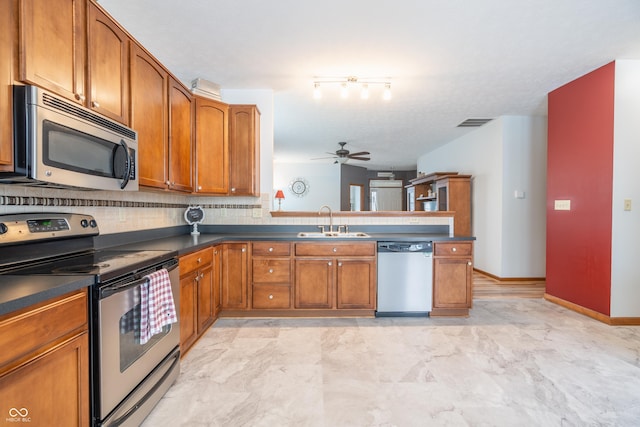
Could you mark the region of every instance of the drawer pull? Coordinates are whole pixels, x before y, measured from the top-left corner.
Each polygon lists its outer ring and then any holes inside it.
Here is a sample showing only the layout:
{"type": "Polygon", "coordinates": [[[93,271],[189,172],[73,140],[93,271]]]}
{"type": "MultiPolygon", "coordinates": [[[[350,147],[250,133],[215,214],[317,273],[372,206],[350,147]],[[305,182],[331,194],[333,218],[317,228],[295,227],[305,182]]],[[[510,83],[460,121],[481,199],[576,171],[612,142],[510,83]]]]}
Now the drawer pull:
{"type": "Polygon", "coordinates": [[[197,258],[197,263],[201,263],[201,258],[199,258],[201,257],[197,258]]]}
{"type": "Polygon", "coordinates": [[[245,253],[243,252],[246,252],[246,248],[243,247],[241,251],[241,252],[245,253]]]}
{"type": "Polygon", "coordinates": [[[270,252],[273,252],[273,247],[271,247],[267,250],[270,252]]]}
{"type": "Polygon", "coordinates": [[[451,252],[456,252],[457,250],[456,246],[455,248],[454,246],[451,250],[453,251],[451,252]]]}
{"type": "Polygon", "coordinates": [[[273,273],[273,269],[269,269],[269,273],[273,273]]]}
{"type": "Polygon", "coordinates": [[[267,297],[271,300],[274,298],[272,294],[271,294],[267,297]]]}
{"type": "Polygon", "coordinates": [[[332,262],[328,262],[328,266],[332,266],[332,262]]]}
{"type": "Polygon", "coordinates": [[[335,246],[333,249],[334,254],[336,251],[337,253],[337,249],[335,246]]]}

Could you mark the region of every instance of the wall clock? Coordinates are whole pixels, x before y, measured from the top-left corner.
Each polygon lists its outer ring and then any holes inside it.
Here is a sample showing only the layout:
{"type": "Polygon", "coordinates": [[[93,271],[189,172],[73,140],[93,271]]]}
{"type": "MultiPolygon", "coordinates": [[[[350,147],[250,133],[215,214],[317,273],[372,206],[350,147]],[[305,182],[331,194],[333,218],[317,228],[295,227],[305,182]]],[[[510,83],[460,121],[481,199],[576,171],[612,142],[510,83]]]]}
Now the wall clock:
{"type": "Polygon", "coordinates": [[[289,189],[292,194],[298,197],[304,197],[308,193],[309,189],[309,185],[306,179],[298,177],[298,178],[293,179],[289,185],[289,189]]]}

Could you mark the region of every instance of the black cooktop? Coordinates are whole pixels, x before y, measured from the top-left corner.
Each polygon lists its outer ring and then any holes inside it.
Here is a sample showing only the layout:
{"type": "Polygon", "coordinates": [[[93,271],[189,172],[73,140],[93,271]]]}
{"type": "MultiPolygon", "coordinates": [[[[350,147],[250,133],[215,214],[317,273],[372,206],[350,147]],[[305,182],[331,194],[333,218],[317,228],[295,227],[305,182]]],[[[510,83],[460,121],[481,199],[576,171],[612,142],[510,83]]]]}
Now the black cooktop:
{"type": "Polygon", "coordinates": [[[101,282],[125,274],[134,273],[172,258],[171,251],[158,250],[154,251],[101,250],[86,253],[74,254],[30,263],[4,273],[18,275],[91,275],[96,276],[96,282],[101,282]]]}

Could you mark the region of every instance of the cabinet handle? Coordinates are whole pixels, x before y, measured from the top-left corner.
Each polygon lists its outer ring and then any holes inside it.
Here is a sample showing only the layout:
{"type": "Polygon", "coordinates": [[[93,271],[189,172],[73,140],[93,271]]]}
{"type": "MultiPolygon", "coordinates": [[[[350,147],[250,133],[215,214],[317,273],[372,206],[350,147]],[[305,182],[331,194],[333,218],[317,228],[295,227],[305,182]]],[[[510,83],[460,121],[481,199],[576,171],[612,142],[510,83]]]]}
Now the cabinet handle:
{"type": "Polygon", "coordinates": [[[332,266],[332,262],[328,262],[328,266],[332,266]]]}
{"type": "Polygon", "coordinates": [[[271,247],[267,250],[270,252],[273,252],[273,247],[271,247]]]}
{"type": "Polygon", "coordinates": [[[168,186],[172,185],[170,184],[172,183],[168,180],[164,183],[168,186]]]}
{"type": "Polygon", "coordinates": [[[96,101],[92,101],[91,105],[92,105],[93,108],[99,108],[100,106],[100,104],[96,101]]]}
{"type": "Polygon", "coordinates": [[[333,249],[334,254],[336,251],[337,253],[337,249],[335,246],[333,249]]]}
{"type": "Polygon", "coordinates": [[[269,273],[273,273],[273,269],[269,269],[269,273]]]}
{"type": "Polygon", "coordinates": [[[236,188],[231,188],[231,192],[235,192],[236,190],[236,188]]]}
{"type": "Polygon", "coordinates": [[[271,300],[274,298],[272,294],[271,294],[267,297],[271,300]]]}
{"type": "Polygon", "coordinates": [[[468,261],[468,265],[471,266],[472,264],[472,262],[470,261],[468,261]]]}
{"type": "Polygon", "coordinates": [[[75,95],[75,99],[81,101],[85,101],[86,97],[84,95],[76,93],[75,95]]]}
{"type": "Polygon", "coordinates": [[[246,252],[246,248],[243,247],[241,251],[244,252],[246,252]]]}
{"type": "Polygon", "coordinates": [[[338,265],[338,267],[341,267],[342,266],[342,262],[339,262],[338,265]]]}
{"type": "Polygon", "coordinates": [[[198,188],[199,191],[202,190],[202,186],[199,185],[198,188]]]}
{"type": "Polygon", "coordinates": [[[204,278],[204,273],[201,273],[200,276],[202,278],[204,278]]]}
{"type": "Polygon", "coordinates": [[[201,262],[201,258],[199,258],[201,257],[197,258],[197,263],[200,263],[201,262]]]}
{"type": "Polygon", "coordinates": [[[454,247],[450,250],[452,250],[452,252],[456,252],[457,250],[458,249],[454,247]]]}

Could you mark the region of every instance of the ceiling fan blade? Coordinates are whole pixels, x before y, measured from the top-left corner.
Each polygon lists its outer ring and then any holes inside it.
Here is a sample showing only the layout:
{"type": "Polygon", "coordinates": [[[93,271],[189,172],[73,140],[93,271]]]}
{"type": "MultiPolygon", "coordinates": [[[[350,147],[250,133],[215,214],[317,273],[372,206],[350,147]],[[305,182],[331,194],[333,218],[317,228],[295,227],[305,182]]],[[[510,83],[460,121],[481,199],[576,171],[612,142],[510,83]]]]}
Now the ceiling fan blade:
{"type": "Polygon", "coordinates": [[[332,156],[330,157],[326,157],[314,158],[309,159],[311,160],[318,160],[331,159],[336,158],[336,156],[332,156]]]}
{"type": "Polygon", "coordinates": [[[361,151],[363,152],[359,152],[348,154],[349,157],[355,156],[370,155],[370,153],[366,151],[361,151]]]}
{"type": "Polygon", "coordinates": [[[369,161],[370,159],[371,158],[359,157],[355,157],[351,155],[347,157],[350,159],[356,160],[369,161]]]}

